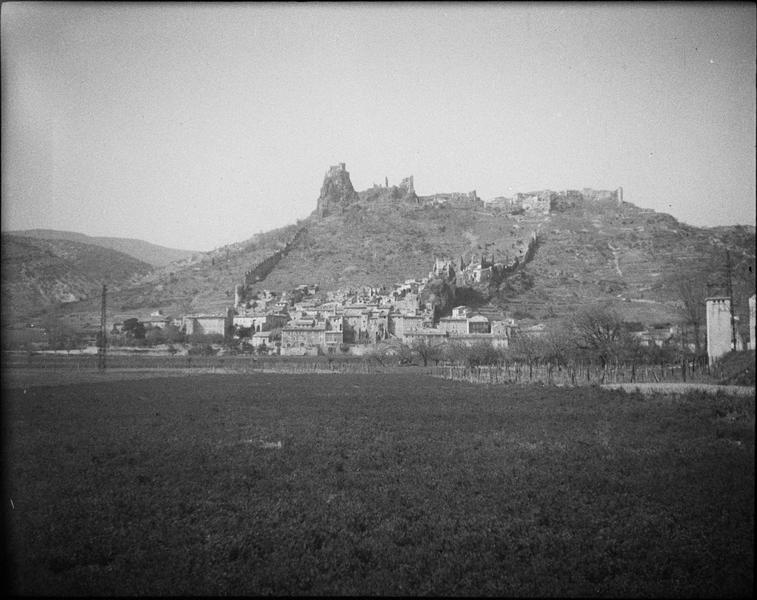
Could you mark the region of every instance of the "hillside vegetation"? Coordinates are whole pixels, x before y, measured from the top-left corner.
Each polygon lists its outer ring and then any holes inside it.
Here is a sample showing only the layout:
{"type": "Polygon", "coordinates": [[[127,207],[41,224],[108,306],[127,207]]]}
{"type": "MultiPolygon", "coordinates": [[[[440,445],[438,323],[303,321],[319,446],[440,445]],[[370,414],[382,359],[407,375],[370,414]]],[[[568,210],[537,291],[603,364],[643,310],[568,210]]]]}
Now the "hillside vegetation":
{"type": "Polygon", "coordinates": [[[526,241],[534,224],[526,225],[505,217],[494,218],[490,212],[382,201],[361,201],[353,204],[343,213],[319,220],[311,218],[307,225],[307,233],[298,245],[260,286],[272,289],[286,289],[301,283],[315,282],[325,289],[383,285],[390,286],[408,279],[427,276],[433,264],[434,256],[459,259],[462,254],[467,260],[473,255],[479,256],[483,253],[498,260],[518,254],[515,248],[519,241],[526,241]]]}
{"type": "Polygon", "coordinates": [[[18,315],[33,313],[60,303],[69,303],[99,297],[102,284],[111,285],[115,291],[120,286],[131,284],[153,269],[149,264],[117,251],[93,245],[63,240],[50,240],[20,237],[2,234],[2,279],[3,319],[8,320],[18,315]]]}
{"type": "MultiPolygon", "coordinates": [[[[158,307],[168,314],[221,311],[233,302],[235,285],[243,280],[245,272],[284,246],[298,228],[296,224],[263,233],[257,234],[244,241],[228,245],[209,252],[195,254],[191,257],[151,271],[126,287],[114,291],[108,296],[109,314],[117,320],[123,315],[147,314],[158,307]]],[[[66,312],[73,313],[84,321],[91,320],[92,314],[99,314],[99,300],[85,300],[65,307],[66,312]]]]}
{"type": "Polygon", "coordinates": [[[517,277],[500,287],[499,299],[511,309],[530,314],[539,319],[572,314],[582,306],[601,300],[615,302],[629,321],[674,321],[679,314],[680,294],[676,283],[682,278],[688,278],[703,287],[702,297],[707,296],[707,285],[712,294],[725,290],[726,272],[726,249],[730,250],[736,307],[745,324],[748,316],[746,299],[755,289],[755,228],[742,226],[712,229],[694,227],[679,222],[671,216],[639,208],[627,202],[619,206],[597,204],[574,208],[565,212],[553,212],[542,229],[541,242],[533,259],[524,270],[521,283],[517,277]]]}

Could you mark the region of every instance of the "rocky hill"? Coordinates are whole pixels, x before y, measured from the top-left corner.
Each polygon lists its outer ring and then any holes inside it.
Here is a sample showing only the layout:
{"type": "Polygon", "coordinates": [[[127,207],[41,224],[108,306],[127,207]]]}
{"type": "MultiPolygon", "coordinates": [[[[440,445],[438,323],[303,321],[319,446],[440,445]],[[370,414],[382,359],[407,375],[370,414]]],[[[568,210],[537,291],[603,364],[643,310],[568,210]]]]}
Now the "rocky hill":
{"type": "MultiPolygon", "coordinates": [[[[467,261],[482,258],[497,264],[521,263],[505,277],[476,286],[474,297],[506,311],[519,320],[534,321],[568,318],[580,307],[600,301],[613,302],[627,319],[647,323],[673,322],[681,319],[678,284],[682,277],[714,292],[725,279],[726,249],[730,252],[739,312],[745,324],[746,297],[754,291],[755,231],[754,226],[699,228],[680,223],[671,216],[640,208],[623,200],[618,191],[594,190],[555,192],[545,190],[485,204],[473,192],[416,196],[411,176],[397,186],[376,186],[356,193],[343,163],[328,170],[313,214],[297,223],[153,270],[128,287],[114,291],[109,301],[114,316],[145,315],[158,308],[169,314],[221,311],[233,302],[235,285],[245,284],[251,294],[264,289],[284,291],[305,283],[317,283],[322,290],[368,286],[390,286],[406,279],[427,277],[436,258],[467,261]],[[528,246],[534,233],[537,242],[528,246]]],[[[85,315],[97,314],[96,300],[67,304],[67,311],[85,315]]]]}
{"type": "Polygon", "coordinates": [[[6,321],[16,315],[34,314],[45,308],[64,303],[74,303],[91,298],[98,298],[103,283],[116,290],[123,286],[135,283],[139,278],[151,272],[153,266],[118,251],[94,245],[59,239],[43,239],[2,234],[2,281],[3,317],[6,321]]]}
{"type": "Polygon", "coordinates": [[[543,226],[539,247],[533,259],[520,275],[505,282],[497,292],[501,304],[522,317],[528,316],[540,320],[569,315],[591,301],[603,300],[615,302],[628,320],[646,322],[676,321],[680,318],[678,281],[687,279],[702,288],[702,296],[724,292],[726,277],[726,250],[730,250],[733,283],[737,306],[743,320],[747,320],[746,299],[755,289],[755,228],[744,226],[713,228],[698,228],[681,223],[671,216],[640,208],[626,202],[618,206],[596,204],[573,207],[563,212],[552,212],[543,226]]]}
{"type": "Polygon", "coordinates": [[[172,262],[189,258],[197,252],[165,247],[137,239],[127,238],[89,236],[74,232],[45,229],[31,229],[33,230],[9,231],[8,234],[23,237],[52,240],[64,240],[99,246],[120,252],[156,267],[164,266],[172,262]]]}

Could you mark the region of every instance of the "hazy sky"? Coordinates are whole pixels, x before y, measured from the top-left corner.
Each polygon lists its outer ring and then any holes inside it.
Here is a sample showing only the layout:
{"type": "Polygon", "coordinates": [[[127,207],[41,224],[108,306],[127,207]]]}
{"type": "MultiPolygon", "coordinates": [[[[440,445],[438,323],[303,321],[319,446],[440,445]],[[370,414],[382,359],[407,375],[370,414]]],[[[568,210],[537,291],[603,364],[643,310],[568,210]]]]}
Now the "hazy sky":
{"type": "Polygon", "coordinates": [[[53,228],[95,235],[134,237],[171,247],[208,250],[305,217],[314,209],[327,167],[345,161],[356,190],[414,175],[418,194],[476,190],[483,199],[538,189],[623,188],[627,202],[669,213],[690,225],[755,224],[755,4],[588,4],[433,4],[57,3],[2,3],[2,229],[53,228]]]}

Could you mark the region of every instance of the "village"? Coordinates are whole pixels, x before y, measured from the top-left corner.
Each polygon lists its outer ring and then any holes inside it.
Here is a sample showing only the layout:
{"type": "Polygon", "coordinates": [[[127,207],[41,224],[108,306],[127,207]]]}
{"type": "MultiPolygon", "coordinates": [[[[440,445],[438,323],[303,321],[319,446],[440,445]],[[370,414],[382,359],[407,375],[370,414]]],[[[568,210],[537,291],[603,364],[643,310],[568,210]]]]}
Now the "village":
{"type": "MultiPolygon", "coordinates": [[[[365,355],[380,345],[403,344],[410,347],[431,346],[453,343],[469,346],[484,343],[496,349],[507,349],[518,335],[541,336],[548,330],[543,323],[525,325],[491,305],[474,308],[464,305],[454,306],[448,316],[439,316],[438,299],[424,302],[424,291],[429,285],[442,283],[452,290],[487,282],[492,276],[502,276],[529,256],[538,238],[535,231],[529,245],[521,251],[522,258],[505,265],[494,263],[482,256],[455,260],[435,258],[427,277],[408,279],[390,288],[378,287],[349,288],[323,292],[317,283],[305,283],[286,291],[263,290],[252,293],[246,284],[236,284],[234,304],[220,314],[186,314],[173,318],[157,310],[143,320],[130,319],[112,324],[110,342],[132,337],[126,333],[139,325],[137,337],[162,341],[161,331],[173,330],[185,341],[212,343],[223,352],[239,350],[267,356],[365,355]]],[[[751,338],[746,345],[737,335],[734,343],[730,325],[728,299],[711,297],[707,302],[708,354],[711,361],[727,353],[735,342],[737,351],[754,345],[755,296],[750,299],[750,322],[751,338]]],[[[630,332],[642,346],[665,347],[680,338],[680,325],[665,323],[654,327],[638,327],[630,332]]]]}
{"type": "MultiPolygon", "coordinates": [[[[437,259],[427,277],[408,279],[392,288],[368,287],[321,292],[317,283],[302,284],[289,291],[263,290],[248,296],[247,286],[240,284],[235,285],[235,302],[223,314],[188,314],[173,318],[156,311],[148,318],[140,320],[146,335],[152,330],[175,327],[188,339],[204,339],[248,345],[255,353],[287,356],[322,355],[339,353],[362,355],[369,346],[393,340],[408,344],[421,340],[435,345],[450,339],[470,345],[477,342],[489,342],[496,347],[507,347],[517,325],[515,320],[490,307],[474,310],[467,306],[452,307],[451,315],[435,319],[435,304],[422,302],[423,292],[429,281],[442,279],[450,285],[486,281],[498,266],[480,256],[464,265],[461,257],[457,271],[452,265],[452,261],[437,259]]],[[[123,334],[126,321],[113,323],[111,335],[123,334]]]]}

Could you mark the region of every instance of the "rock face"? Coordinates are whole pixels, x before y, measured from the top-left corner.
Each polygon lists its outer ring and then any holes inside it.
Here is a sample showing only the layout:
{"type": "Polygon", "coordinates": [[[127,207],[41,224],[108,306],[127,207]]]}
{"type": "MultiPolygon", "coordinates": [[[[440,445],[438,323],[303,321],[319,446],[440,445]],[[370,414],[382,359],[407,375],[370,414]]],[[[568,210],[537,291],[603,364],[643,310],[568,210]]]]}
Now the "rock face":
{"type": "Polygon", "coordinates": [[[414,183],[414,176],[410,176],[403,179],[399,187],[404,190],[406,196],[415,196],[414,183]]]}
{"type": "Polygon", "coordinates": [[[354,189],[348,172],[345,167],[345,163],[340,163],[339,165],[331,166],[325,176],[321,191],[317,203],[317,215],[322,218],[339,211],[358,199],[358,194],[354,189]]]}

